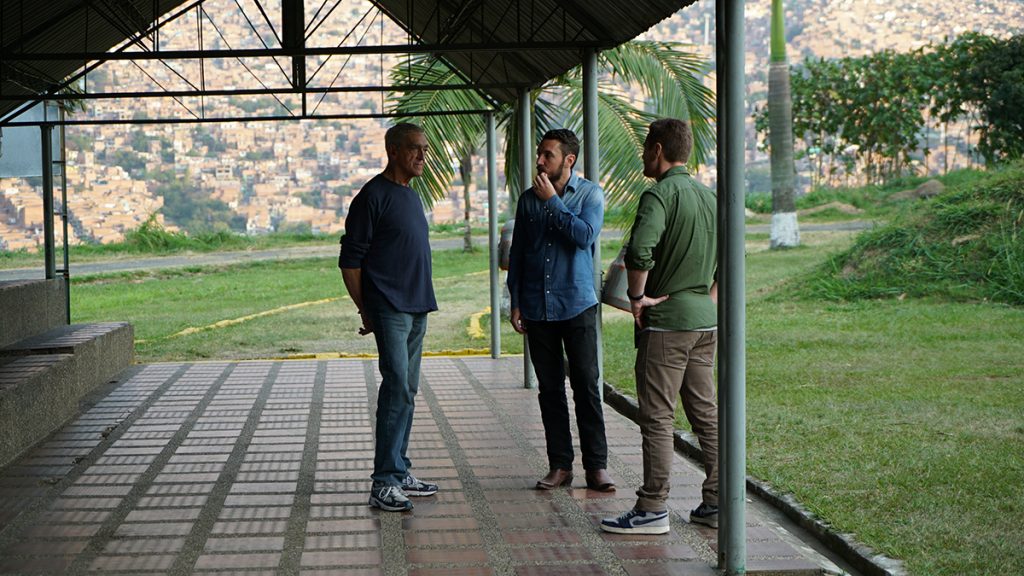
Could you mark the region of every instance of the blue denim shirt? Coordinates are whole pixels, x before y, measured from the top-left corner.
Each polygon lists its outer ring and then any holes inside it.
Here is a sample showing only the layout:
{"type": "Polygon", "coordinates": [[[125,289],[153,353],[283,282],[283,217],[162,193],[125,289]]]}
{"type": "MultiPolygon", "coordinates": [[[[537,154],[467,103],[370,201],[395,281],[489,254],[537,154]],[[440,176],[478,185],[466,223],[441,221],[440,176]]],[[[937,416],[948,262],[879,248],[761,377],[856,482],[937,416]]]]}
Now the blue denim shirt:
{"type": "Polygon", "coordinates": [[[604,208],[603,192],[599,186],[572,173],[561,196],[556,195],[545,202],[540,200],[531,187],[520,196],[516,210],[507,281],[512,308],[519,308],[523,319],[535,321],[554,321],[570,319],[598,303],[594,282],[594,245],[598,240],[603,220],[604,208]]]}

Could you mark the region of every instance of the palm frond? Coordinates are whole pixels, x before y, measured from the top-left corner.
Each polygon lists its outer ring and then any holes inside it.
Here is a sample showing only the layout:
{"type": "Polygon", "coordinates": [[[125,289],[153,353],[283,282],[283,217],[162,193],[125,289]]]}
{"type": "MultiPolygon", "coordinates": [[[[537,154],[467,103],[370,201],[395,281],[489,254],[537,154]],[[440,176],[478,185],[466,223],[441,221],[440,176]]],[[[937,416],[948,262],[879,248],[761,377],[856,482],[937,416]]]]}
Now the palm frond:
{"type": "MultiPolygon", "coordinates": [[[[601,156],[601,177],[610,205],[623,208],[620,224],[628,224],[632,219],[639,195],[650,183],[642,176],[642,146],[648,124],[657,117],[673,117],[690,120],[694,133],[694,149],[690,159],[691,169],[707,161],[715,145],[715,104],[713,94],[702,82],[708,72],[708,65],[699,54],[687,50],[687,45],[670,42],[631,41],[599,54],[598,64],[611,74],[612,82],[618,79],[641,88],[647,100],[641,107],[633,105],[625,93],[611,82],[603,81],[599,87],[598,110],[601,156]]],[[[456,172],[458,159],[476,153],[484,138],[484,119],[480,116],[441,115],[418,119],[436,150],[428,158],[427,170],[418,183],[427,202],[443,197],[456,172]]],[[[531,93],[531,134],[535,144],[549,128],[567,127],[579,132],[582,121],[582,73],[577,66],[531,93]]],[[[436,91],[432,90],[390,95],[394,112],[411,114],[422,111],[448,111],[489,108],[487,101],[474,91],[436,91]]],[[[498,129],[504,133],[506,181],[512,207],[522,191],[520,185],[521,154],[518,105],[505,105],[496,110],[498,129]]],[[[411,57],[403,66],[392,71],[392,78],[398,83],[429,85],[461,84],[466,81],[442,59],[426,55],[411,57]]]]}
{"type": "Polygon", "coordinates": [[[647,111],[661,117],[672,117],[690,121],[694,134],[694,147],[689,163],[692,169],[706,162],[715,145],[715,103],[714,94],[701,80],[707,76],[708,64],[698,53],[688,50],[689,45],[675,42],[661,42],[637,40],[625,43],[599,54],[599,63],[613,72],[613,80],[616,76],[629,83],[641,86],[649,100],[646,107],[647,111]]]}
{"type": "MultiPolygon", "coordinates": [[[[512,107],[505,116],[501,124],[506,135],[505,173],[510,200],[510,207],[514,206],[519,196],[523,191],[519,182],[521,172],[520,167],[521,150],[520,145],[519,118],[519,107],[512,107]]],[[[571,111],[558,101],[543,97],[543,90],[535,90],[531,92],[532,112],[530,133],[534,136],[531,145],[531,151],[535,143],[539,143],[544,134],[552,128],[571,127],[566,124],[566,119],[572,117],[571,111]]],[[[530,157],[526,160],[530,162],[534,159],[530,157]]]]}
{"type": "MultiPolygon", "coordinates": [[[[485,120],[480,114],[444,114],[425,116],[413,116],[423,112],[454,112],[489,108],[489,103],[478,93],[471,90],[457,90],[431,89],[389,94],[389,112],[400,115],[395,122],[406,121],[416,123],[424,128],[432,148],[426,159],[426,165],[423,176],[413,180],[412,186],[421,196],[426,205],[431,206],[434,201],[444,198],[456,172],[458,159],[474,154],[484,140],[485,120]]],[[[404,65],[393,68],[390,73],[392,81],[400,85],[440,86],[462,84],[464,80],[444,61],[431,55],[419,54],[411,57],[404,65]]]]}
{"type": "MultiPolygon", "coordinates": [[[[598,118],[600,175],[608,205],[622,208],[621,215],[611,223],[622,228],[632,222],[639,196],[650,185],[650,181],[644,176],[641,156],[648,125],[655,119],[654,115],[631,106],[620,89],[611,84],[601,83],[598,90],[598,118]]],[[[562,87],[566,109],[580,112],[576,117],[582,117],[582,87],[578,82],[562,87]]]]}

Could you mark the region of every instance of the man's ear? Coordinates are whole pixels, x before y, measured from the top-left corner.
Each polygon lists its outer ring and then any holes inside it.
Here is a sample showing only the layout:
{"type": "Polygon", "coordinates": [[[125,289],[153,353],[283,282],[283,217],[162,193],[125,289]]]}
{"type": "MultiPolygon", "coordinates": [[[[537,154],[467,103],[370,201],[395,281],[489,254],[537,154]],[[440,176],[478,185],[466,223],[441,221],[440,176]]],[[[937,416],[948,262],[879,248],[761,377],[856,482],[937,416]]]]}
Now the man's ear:
{"type": "Polygon", "coordinates": [[[577,156],[575,154],[569,153],[571,154],[566,155],[566,159],[569,160],[571,169],[572,168],[574,168],[577,160],[577,156]]]}

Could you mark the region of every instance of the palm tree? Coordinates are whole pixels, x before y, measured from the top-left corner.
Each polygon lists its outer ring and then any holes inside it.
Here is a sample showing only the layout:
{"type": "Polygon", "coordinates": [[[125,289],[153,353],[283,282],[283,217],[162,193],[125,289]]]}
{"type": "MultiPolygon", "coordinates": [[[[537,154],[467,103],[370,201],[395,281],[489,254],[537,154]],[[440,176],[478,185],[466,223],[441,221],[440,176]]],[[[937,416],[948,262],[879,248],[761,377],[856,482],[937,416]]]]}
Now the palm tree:
{"type": "Polygon", "coordinates": [[[781,0],[772,0],[771,27],[771,38],[768,99],[769,133],[772,192],[772,215],[770,239],[771,248],[788,248],[799,246],[799,231],[795,207],[794,188],[795,175],[791,92],[790,87],[790,73],[786,52],[784,29],[784,12],[781,0]]]}
{"type": "MultiPolygon", "coordinates": [[[[685,51],[680,43],[632,41],[599,54],[598,66],[606,72],[599,83],[598,108],[602,180],[609,205],[623,208],[615,223],[625,225],[631,222],[639,195],[649,184],[643,176],[640,155],[648,124],[657,117],[667,116],[691,120],[696,141],[690,163],[693,168],[703,163],[714,146],[714,97],[701,80],[707,73],[708,65],[699,55],[685,51]],[[633,106],[627,97],[626,85],[640,88],[647,99],[646,111],[633,106]]],[[[468,182],[471,177],[467,159],[476,154],[484,139],[484,119],[479,115],[433,115],[408,119],[423,125],[437,153],[430,155],[423,176],[413,183],[427,204],[444,197],[458,166],[466,189],[464,193],[465,215],[469,214],[468,182]]],[[[535,142],[550,128],[567,127],[578,132],[582,129],[583,92],[581,67],[577,67],[532,92],[535,142]]],[[[389,95],[390,111],[399,114],[491,108],[489,104],[479,93],[469,90],[430,90],[389,95]]],[[[404,64],[391,70],[392,81],[400,85],[444,85],[465,84],[465,80],[442,59],[431,55],[414,55],[404,64]]],[[[497,127],[505,136],[505,172],[512,203],[519,196],[519,163],[517,106],[503,105],[495,110],[497,127]]]]}

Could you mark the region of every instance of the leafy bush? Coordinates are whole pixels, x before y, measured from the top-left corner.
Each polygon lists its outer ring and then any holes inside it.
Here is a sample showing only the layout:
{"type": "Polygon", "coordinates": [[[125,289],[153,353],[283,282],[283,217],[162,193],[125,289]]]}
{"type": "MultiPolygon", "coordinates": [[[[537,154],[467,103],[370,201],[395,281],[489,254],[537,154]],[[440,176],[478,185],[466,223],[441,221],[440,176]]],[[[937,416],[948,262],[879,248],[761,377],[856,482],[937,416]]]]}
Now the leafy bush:
{"type": "Polygon", "coordinates": [[[920,208],[896,216],[891,224],[862,233],[850,249],[831,258],[824,267],[815,272],[807,286],[812,294],[831,299],[856,299],[898,296],[937,296],[960,300],[977,300],[988,299],[1024,306],[1024,163],[1018,163],[1001,170],[980,176],[973,183],[950,188],[934,199],[916,204],[920,208]]]}
{"type": "Polygon", "coordinates": [[[238,234],[225,230],[206,232],[193,235],[188,235],[182,232],[174,232],[166,230],[158,223],[154,214],[137,229],[125,233],[125,241],[119,244],[111,245],[107,248],[112,251],[139,252],[145,253],[152,252],[169,252],[189,250],[204,251],[227,248],[244,248],[251,244],[250,240],[238,234]]]}
{"type": "Polygon", "coordinates": [[[763,214],[770,214],[772,211],[772,198],[770,193],[757,192],[747,194],[745,198],[745,207],[756,213],[763,214]]]}
{"type": "Polygon", "coordinates": [[[72,254],[77,257],[124,253],[138,254],[182,252],[186,251],[205,252],[220,250],[262,249],[302,244],[337,243],[337,237],[333,235],[312,234],[307,227],[303,230],[285,231],[256,236],[248,236],[227,230],[220,230],[190,234],[168,231],[159,224],[153,215],[137,229],[125,233],[125,238],[123,242],[102,245],[96,244],[71,246],[72,254]]]}

